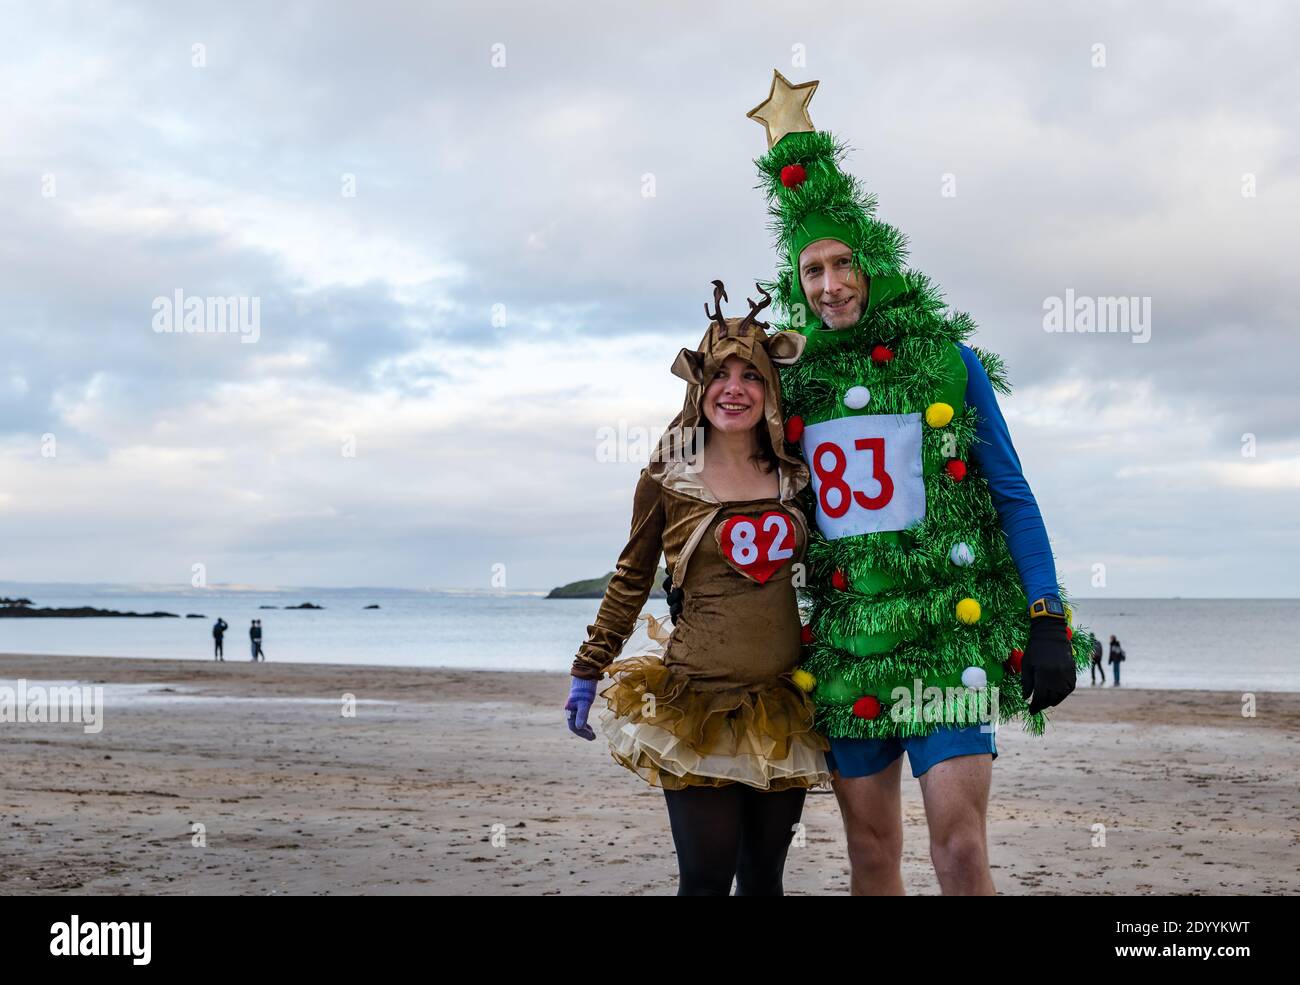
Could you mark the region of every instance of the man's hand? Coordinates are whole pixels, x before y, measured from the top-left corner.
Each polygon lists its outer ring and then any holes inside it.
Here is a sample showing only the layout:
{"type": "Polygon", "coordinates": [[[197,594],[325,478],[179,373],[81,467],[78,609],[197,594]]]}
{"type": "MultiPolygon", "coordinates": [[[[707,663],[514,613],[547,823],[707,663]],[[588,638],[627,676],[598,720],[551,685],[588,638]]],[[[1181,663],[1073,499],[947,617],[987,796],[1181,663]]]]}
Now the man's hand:
{"type": "Polygon", "coordinates": [[[1031,619],[1030,637],[1022,664],[1021,677],[1022,695],[1030,702],[1028,710],[1032,714],[1061,703],[1075,688],[1077,669],[1073,660],[1071,644],[1066,633],[1066,621],[1049,615],[1031,619]]]}
{"type": "Polygon", "coordinates": [[[683,608],[684,593],[680,587],[674,587],[671,576],[667,576],[663,583],[663,587],[666,593],[669,606],[669,612],[672,623],[676,625],[683,608]]]}

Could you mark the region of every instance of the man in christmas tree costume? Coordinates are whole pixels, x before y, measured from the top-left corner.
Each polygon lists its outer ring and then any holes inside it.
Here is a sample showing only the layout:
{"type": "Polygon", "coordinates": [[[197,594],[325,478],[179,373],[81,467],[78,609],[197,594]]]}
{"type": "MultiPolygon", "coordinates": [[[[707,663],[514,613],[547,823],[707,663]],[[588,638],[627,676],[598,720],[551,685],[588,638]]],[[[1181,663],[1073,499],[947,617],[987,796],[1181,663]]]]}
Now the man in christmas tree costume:
{"type": "Polygon", "coordinates": [[[807,511],[818,521],[809,546],[802,682],[815,699],[818,729],[831,740],[830,764],[848,838],[854,894],[902,893],[901,754],[905,751],[923,792],[936,874],[944,894],[992,893],[985,825],[997,723],[1023,715],[1028,731],[1043,732],[1043,710],[1065,700],[1090,658],[1091,634],[1071,629],[1067,597],[1056,581],[1052,549],[993,392],[1009,390],[997,355],[963,344],[976,327],[965,313],[948,312],[936,287],[922,274],[904,268],[905,240],[896,229],[874,218],[875,201],[839,166],[848,148],[812,125],[807,108],[817,82],[792,85],[776,71],[769,98],[748,114],[766,128],[769,152],[757,162],[779,248],[778,274],[770,286],[786,324],[808,338],[803,360],[782,372],[787,442],[799,445],[813,475],[807,511]]]}

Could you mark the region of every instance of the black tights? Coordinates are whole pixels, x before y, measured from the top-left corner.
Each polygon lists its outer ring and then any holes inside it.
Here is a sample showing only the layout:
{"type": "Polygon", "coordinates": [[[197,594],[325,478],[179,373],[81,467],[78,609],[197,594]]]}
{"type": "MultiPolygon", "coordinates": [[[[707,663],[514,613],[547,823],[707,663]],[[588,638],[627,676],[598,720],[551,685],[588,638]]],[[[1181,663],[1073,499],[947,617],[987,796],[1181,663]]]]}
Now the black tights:
{"type": "Polygon", "coordinates": [[[664,790],[679,867],[679,896],[729,895],[734,876],[737,896],[783,896],[782,874],[794,826],[799,822],[807,791],[802,786],[770,793],[736,781],[720,787],[693,786],[678,790],[664,790]]]}

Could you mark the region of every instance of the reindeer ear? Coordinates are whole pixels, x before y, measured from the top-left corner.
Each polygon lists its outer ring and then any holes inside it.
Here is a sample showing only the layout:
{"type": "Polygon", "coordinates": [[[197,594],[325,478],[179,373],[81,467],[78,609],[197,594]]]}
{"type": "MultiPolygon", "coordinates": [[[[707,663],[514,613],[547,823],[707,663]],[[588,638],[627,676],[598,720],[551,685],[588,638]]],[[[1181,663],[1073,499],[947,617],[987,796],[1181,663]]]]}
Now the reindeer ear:
{"type": "Polygon", "coordinates": [[[694,350],[682,348],[670,368],[673,374],[689,383],[699,384],[701,380],[703,354],[694,350]]]}
{"type": "Polygon", "coordinates": [[[803,354],[807,340],[803,334],[792,331],[781,331],[768,338],[767,347],[770,360],[776,365],[787,366],[796,363],[803,354]]]}

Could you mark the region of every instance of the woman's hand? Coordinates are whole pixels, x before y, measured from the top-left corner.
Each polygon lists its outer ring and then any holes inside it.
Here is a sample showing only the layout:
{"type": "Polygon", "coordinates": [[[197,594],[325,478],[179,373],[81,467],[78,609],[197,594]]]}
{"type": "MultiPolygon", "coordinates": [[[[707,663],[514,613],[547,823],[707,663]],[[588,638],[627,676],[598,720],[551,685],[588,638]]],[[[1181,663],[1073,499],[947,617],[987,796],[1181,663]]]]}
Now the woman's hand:
{"type": "Polygon", "coordinates": [[[588,740],[594,740],[596,734],[587,721],[588,715],[595,698],[597,685],[596,681],[573,677],[568,698],[564,706],[567,716],[568,729],[576,734],[588,740]]]}

